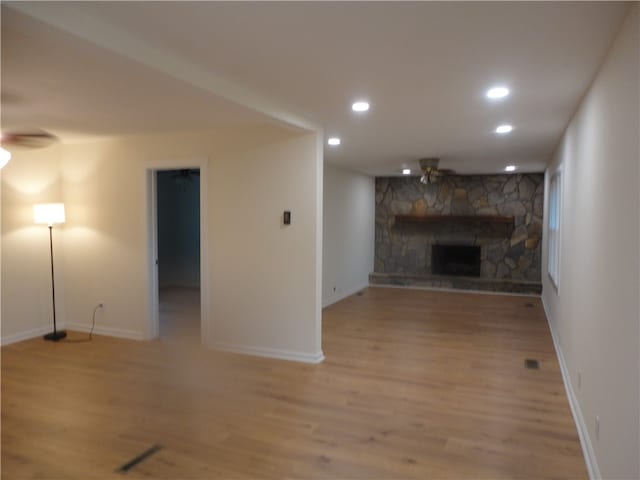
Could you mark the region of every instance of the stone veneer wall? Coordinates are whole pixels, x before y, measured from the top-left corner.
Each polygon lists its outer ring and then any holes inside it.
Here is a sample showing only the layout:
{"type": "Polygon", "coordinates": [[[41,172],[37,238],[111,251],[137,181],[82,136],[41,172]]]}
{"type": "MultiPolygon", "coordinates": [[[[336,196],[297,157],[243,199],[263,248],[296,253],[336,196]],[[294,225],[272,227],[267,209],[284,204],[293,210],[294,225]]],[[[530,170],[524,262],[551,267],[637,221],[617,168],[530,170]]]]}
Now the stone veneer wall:
{"type": "MultiPolygon", "coordinates": [[[[478,245],[481,249],[481,279],[487,283],[493,282],[497,287],[487,289],[505,290],[504,284],[523,282],[541,282],[541,248],[544,176],[540,174],[515,174],[509,175],[444,176],[437,184],[425,185],[420,182],[418,177],[380,177],[376,179],[375,263],[375,274],[403,274],[409,277],[423,276],[433,278],[431,274],[431,245],[438,244],[478,245]],[[434,224],[395,224],[396,214],[435,215],[501,215],[514,217],[514,225],[462,223],[450,222],[434,224]]],[[[373,283],[385,283],[379,280],[373,283]]],[[[446,284],[431,284],[438,286],[446,284]]]]}

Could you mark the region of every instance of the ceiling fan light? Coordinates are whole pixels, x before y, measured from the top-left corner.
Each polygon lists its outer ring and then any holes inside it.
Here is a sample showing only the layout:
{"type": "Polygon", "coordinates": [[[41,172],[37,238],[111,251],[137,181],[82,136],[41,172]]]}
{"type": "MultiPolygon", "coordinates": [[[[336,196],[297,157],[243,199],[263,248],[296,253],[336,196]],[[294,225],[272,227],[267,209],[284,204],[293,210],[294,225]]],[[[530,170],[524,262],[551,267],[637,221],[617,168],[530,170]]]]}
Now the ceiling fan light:
{"type": "Polygon", "coordinates": [[[7,165],[9,161],[10,161],[12,156],[10,152],[1,147],[0,148],[0,169],[7,165]]]}

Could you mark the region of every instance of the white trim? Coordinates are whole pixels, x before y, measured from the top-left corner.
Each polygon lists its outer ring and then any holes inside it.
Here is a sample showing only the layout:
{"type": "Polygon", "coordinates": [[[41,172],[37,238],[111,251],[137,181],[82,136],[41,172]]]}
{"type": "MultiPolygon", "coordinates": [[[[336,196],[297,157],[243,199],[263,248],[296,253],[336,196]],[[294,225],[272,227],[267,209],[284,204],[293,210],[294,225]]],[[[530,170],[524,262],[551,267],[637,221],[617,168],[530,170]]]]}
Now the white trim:
{"type": "Polygon", "coordinates": [[[146,200],[147,222],[147,247],[148,251],[147,268],[147,281],[149,289],[148,294],[148,307],[149,311],[148,318],[147,330],[149,338],[156,338],[159,334],[159,283],[157,259],[158,259],[157,238],[157,170],[150,168],[146,169],[147,196],[146,200]]]}
{"type": "Polygon", "coordinates": [[[325,358],[322,351],[314,354],[262,347],[237,345],[222,343],[213,343],[209,346],[214,349],[222,351],[276,359],[316,364],[321,363],[325,358]]]}
{"type": "Polygon", "coordinates": [[[210,310],[209,271],[209,255],[210,247],[209,243],[208,202],[208,188],[209,184],[208,175],[208,167],[209,159],[207,157],[199,160],[200,178],[199,192],[200,208],[200,287],[200,309],[201,345],[207,345],[210,337],[210,324],[211,320],[209,316],[210,310]]]}
{"type": "Polygon", "coordinates": [[[566,392],[570,407],[578,433],[590,480],[596,480],[602,478],[597,461],[597,459],[581,409],[580,405],[571,383],[569,372],[560,344],[559,339],[554,330],[550,315],[545,302],[544,297],[542,297],[542,303],[553,341],[561,372],[566,392]]]}
{"type": "Polygon", "coordinates": [[[507,296],[530,297],[541,298],[541,295],[532,293],[503,292],[499,291],[482,290],[460,289],[441,287],[420,286],[412,285],[379,284],[370,284],[369,287],[380,288],[393,288],[402,289],[423,290],[447,292],[458,293],[464,293],[479,294],[501,296],[507,296]]]}
{"type": "MultiPolygon", "coordinates": [[[[148,336],[141,332],[119,328],[107,327],[96,325],[93,330],[93,334],[127,339],[136,340],[149,340],[148,336]]],[[[82,332],[88,332],[91,330],[91,326],[87,324],[72,323],[67,325],[67,330],[82,332]]]]}
{"type": "Polygon", "coordinates": [[[369,283],[367,282],[341,293],[334,295],[329,296],[323,303],[322,308],[325,308],[342,300],[360,291],[369,287],[369,283]]]}
{"type": "Polygon", "coordinates": [[[314,347],[318,352],[322,352],[322,319],[323,297],[323,262],[324,248],[323,244],[324,234],[324,219],[323,215],[324,203],[324,133],[321,129],[315,136],[315,148],[316,154],[315,159],[316,181],[316,208],[315,231],[315,287],[314,310],[314,321],[315,325],[314,336],[314,347]]]}
{"type": "MultiPolygon", "coordinates": [[[[1,337],[0,344],[3,346],[34,338],[42,336],[53,331],[52,325],[48,325],[33,329],[1,337]]],[[[64,326],[58,329],[63,330],[64,326]]]]}

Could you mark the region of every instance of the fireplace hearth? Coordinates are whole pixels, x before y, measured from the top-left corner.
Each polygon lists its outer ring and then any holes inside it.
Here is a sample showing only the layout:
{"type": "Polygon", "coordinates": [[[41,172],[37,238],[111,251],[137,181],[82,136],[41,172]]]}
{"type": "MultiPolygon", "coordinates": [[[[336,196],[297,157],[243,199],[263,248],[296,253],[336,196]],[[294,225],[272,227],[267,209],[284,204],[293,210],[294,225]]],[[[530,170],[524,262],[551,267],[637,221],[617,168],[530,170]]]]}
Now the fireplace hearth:
{"type": "Polygon", "coordinates": [[[432,246],[432,257],[431,262],[433,274],[446,275],[479,277],[481,273],[481,246],[451,245],[436,244],[432,246]]]}

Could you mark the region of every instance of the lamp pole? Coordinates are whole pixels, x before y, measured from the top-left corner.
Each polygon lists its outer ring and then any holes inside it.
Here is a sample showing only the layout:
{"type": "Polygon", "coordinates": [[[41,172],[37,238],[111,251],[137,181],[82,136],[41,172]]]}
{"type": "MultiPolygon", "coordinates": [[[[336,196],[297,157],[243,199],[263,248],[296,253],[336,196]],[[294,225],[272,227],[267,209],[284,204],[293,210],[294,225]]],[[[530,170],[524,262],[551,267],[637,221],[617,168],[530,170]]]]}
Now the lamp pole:
{"type": "Polygon", "coordinates": [[[56,318],[55,295],[55,284],[54,273],[53,252],[52,231],[53,225],[49,224],[48,229],[49,227],[50,247],[51,271],[52,291],[53,317],[53,332],[48,334],[44,335],[44,340],[58,341],[61,339],[66,337],[66,332],[62,331],[58,332],[56,328],[56,318]]]}
{"type": "Polygon", "coordinates": [[[37,204],[33,206],[34,220],[35,224],[43,224],[47,225],[49,229],[50,251],[51,273],[52,294],[53,316],[53,332],[44,335],[44,340],[58,341],[66,337],[66,331],[57,331],[56,318],[55,293],[55,277],[54,272],[53,249],[52,231],[54,225],[65,223],[64,203],[49,203],[47,204],[37,204]]]}

